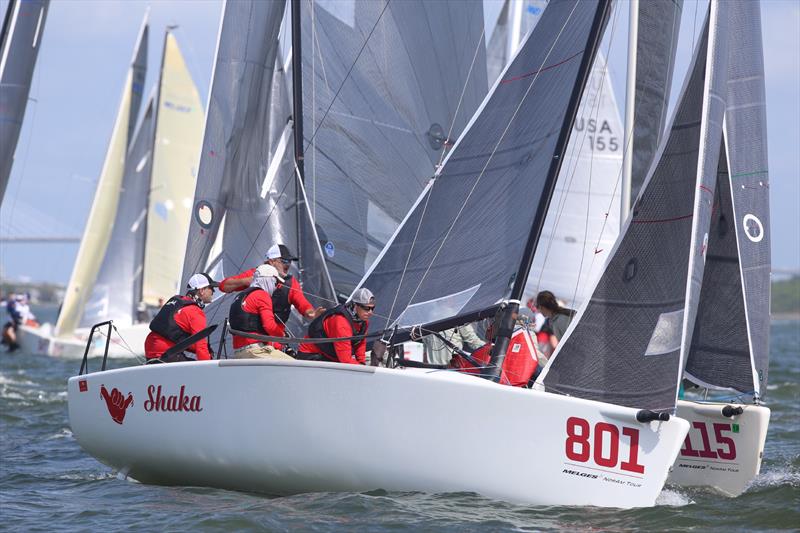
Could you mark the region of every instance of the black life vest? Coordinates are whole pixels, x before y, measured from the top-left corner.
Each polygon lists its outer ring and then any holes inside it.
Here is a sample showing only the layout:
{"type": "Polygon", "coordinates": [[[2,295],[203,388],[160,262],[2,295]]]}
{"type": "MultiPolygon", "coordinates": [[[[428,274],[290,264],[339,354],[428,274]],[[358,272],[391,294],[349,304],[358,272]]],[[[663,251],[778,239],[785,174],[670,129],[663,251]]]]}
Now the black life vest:
{"type": "MultiPolygon", "coordinates": [[[[335,315],[342,315],[347,319],[353,331],[352,336],[360,335],[365,332],[366,326],[366,322],[356,322],[345,309],[343,305],[339,305],[327,311],[313,320],[308,328],[308,338],[327,338],[328,336],[325,332],[323,324],[324,320],[329,317],[335,315]]],[[[318,350],[333,361],[339,361],[332,342],[316,344],[318,350]]],[[[363,339],[363,337],[351,339],[351,347],[352,353],[355,353],[357,346],[363,339]]]]}
{"type": "Polygon", "coordinates": [[[250,294],[258,290],[264,290],[259,287],[252,287],[240,292],[234,299],[230,307],[229,314],[229,321],[231,328],[238,330],[243,331],[267,335],[266,331],[263,327],[259,313],[252,313],[244,310],[242,306],[244,299],[250,294]]]}
{"type": "Polygon", "coordinates": [[[160,335],[170,341],[177,344],[192,335],[183,330],[175,321],[175,314],[181,309],[188,306],[194,305],[200,307],[193,299],[177,295],[170,298],[159,311],[150,323],[150,330],[160,335]]]}
{"type": "Polygon", "coordinates": [[[289,300],[289,296],[292,283],[292,275],[287,275],[285,281],[279,284],[272,293],[273,311],[275,316],[278,320],[278,322],[285,325],[289,320],[291,309],[291,304],[289,300]]]}

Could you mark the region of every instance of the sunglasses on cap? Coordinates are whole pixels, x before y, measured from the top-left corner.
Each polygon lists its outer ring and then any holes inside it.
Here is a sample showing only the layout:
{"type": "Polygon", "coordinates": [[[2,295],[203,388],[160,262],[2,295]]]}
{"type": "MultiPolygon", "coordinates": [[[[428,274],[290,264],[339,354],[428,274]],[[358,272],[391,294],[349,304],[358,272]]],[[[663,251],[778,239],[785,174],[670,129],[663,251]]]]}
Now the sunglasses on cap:
{"type": "Polygon", "coordinates": [[[375,308],[375,305],[369,305],[357,304],[360,308],[366,311],[373,312],[375,308]]]}

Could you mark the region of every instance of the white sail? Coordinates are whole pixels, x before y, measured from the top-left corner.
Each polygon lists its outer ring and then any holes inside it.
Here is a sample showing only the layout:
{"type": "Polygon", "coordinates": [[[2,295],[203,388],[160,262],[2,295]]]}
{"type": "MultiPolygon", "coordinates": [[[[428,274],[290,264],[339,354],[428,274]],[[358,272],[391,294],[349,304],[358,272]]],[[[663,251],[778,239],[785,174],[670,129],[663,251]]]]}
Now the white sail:
{"type": "Polygon", "coordinates": [[[184,250],[181,245],[186,242],[196,179],[196,166],[201,145],[204,119],[203,109],[198,90],[192,79],[174,36],[168,32],[165,41],[156,124],[156,132],[153,149],[153,163],[147,219],[147,235],[145,244],[142,289],[142,299],[146,304],[156,306],[162,300],[176,292],[180,279],[184,250]]]}
{"type": "Polygon", "coordinates": [[[126,78],[119,107],[92,205],[56,326],[55,332],[59,336],[67,336],[73,333],[78,324],[98,273],[109,242],[117,209],[131,127],[138,112],[146,69],[147,37],[147,24],[143,23],[135,49],[133,59],[126,78]]]}

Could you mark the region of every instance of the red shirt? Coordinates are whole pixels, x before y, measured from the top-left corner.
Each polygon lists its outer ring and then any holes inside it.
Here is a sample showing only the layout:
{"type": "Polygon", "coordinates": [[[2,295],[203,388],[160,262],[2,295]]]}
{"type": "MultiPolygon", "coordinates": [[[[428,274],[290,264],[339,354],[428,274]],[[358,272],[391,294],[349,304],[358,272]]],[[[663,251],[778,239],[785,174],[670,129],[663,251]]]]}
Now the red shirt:
{"type": "MultiPolygon", "coordinates": [[[[267,335],[281,337],[285,335],[285,326],[276,320],[274,314],[271,296],[265,290],[255,290],[244,298],[242,305],[243,310],[250,313],[256,313],[260,316],[261,324],[267,335]]],[[[234,335],[232,335],[233,349],[238,349],[245,346],[262,342],[255,339],[234,335]]],[[[267,343],[279,349],[282,347],[279,343],[267,343]]]]}
{"type": "MultiPolygon", "coordinates": [[[[292,277],[291,282],[288,299],[290,303],[303,315],[314,308],[306,298],[296,278],[292,277]]],[[[224,278],[220,283],[220,290],[223,292],[231,292],[226,289],[226,284],[229,280],[253,277],[256,269],[254,268],[236,275],[224,278]]],[[[284,284],[277,282],[276,288],[279,288],[284,284]]],[[[243,288],[237,290],[245,290],[243,288]]],[[[284,335],[282,331],[281,336],[284,335]]]]}
{"type": "MultiPolygon", "coordinates": [[[[526,350],[515,352],[510,345],[504,360],[499,383],[520,387],[525,386],[533,375],[538,365],[538,360],[526,350]]],[[[470,373],[477,374],[479,369],[460,356],[455,355],[448,366],[470,373]]],[[[490,362],[492,343],[488,343],[471,354],[472,358],[484,366],[490,362]]]]}
{"type": "MultiPolygon", "coordinates": [[[[207,324],[205,314],[199,306],[193,305],[188,305],[177,311],[174,316],[175,323],[184,331],[190,335],[192,335],[206,328],[207,324]]],[[[151,331],[146,338],[144,346],[146,358],[151,359],[160,357],[167,349],[176,344],[157,333],[151,331]]],[[[211,355],[208,346],[208,339],[204,338],[191,346],[186,350],[196,354],[198,360],[211,360],[211,355]]]]}
{"type": "MultiPolygon", "coordinates": [[[[332,343],[339,363],[365,364],[366,339],[362,339],[355,347],[355,354],[350,341],[340,341],[332,343]]],[[[347,337],[351,337],[355,334],[347,318],[337,313],[326,318],[323,322],[323,327],[326,337],[330,338],[347,337]]],[[[299,345],[298,351],[305,353],[316,353],[325,355],[319,348],[319,344],[312,344],[308,343],[299,345]]],[[[368,327],[368,321],[364,321],[362,331],[367,331],[368,327]]]]}

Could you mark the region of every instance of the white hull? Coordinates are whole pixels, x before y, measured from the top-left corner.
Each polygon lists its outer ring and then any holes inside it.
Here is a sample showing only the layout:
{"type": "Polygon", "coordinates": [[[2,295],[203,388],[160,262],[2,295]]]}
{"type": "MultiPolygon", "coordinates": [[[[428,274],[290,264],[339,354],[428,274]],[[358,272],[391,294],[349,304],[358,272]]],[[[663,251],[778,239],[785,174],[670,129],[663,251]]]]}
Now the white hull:
{"type": "MultiPolygon", "coordinates": [[[[79,328],[73,335],[66,337],[57,337],[52,335],[52,327],[49,323],[38,327],[20,326],[18,330],[18,342],[25,353],[43,354],[52,356],[70,358],[83,358],[91,328],[79,328]]],[[[122,327],[118,327],[119,335],[112,330],[111,340],[108,355],[115,358],[143,356],[144,352],[144,341],[149,332],[149,324],[144,323],[122,327]]],[[[101,328],[95,332],[92,342],[92,346],[90,356],[102,356],[105,348],[105,328],[101,328]]]]}
{"type": "Polygon", "coordinates": [[[710,487],[730,496],[737,496],[743,492],[751,480],[759,473],[770,416],[770,410],[764,406],[703,402],[703,403],[680,400],[678,404],[677,416],[690,422],[690,430],[667,482],[682,486],[710,487]],[[744,409],[744,413],[729,418],[722,415],[722,409],[727,405],[739,406],[744,409]]]}
{"type": "Polygon", "coordinates": [[[391,369],[300,361],[224,360],[126,368],[70,378],[68,386],[70,423],[77,441],[90,454],[129,477],[147,483],[205,486],[277,494],[323,491],[366,491],[371,490],[441,492],[470,491],[508,501],[542,505],[653,506],[689,428],[687,422],[673,417],[669,422],[638,423],[633,409],[496,384],[460,373],[417,369],[391,369]],[[103,398],[102,389],[126,410],[103,398]],[[176,397],[160,405],[158,387],[162,398],[176,397]],[[632,434],[640,441],[631,447],[632,434]]]}

